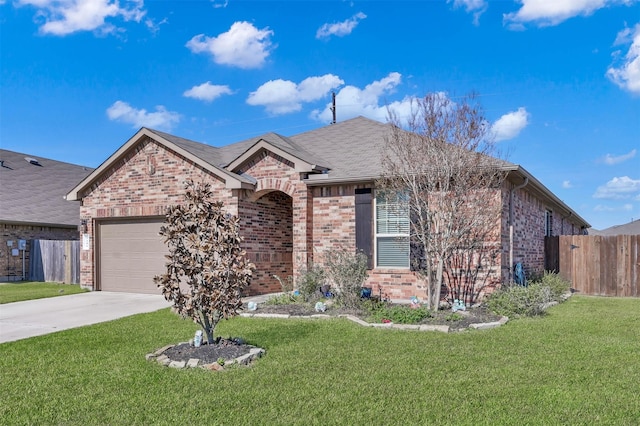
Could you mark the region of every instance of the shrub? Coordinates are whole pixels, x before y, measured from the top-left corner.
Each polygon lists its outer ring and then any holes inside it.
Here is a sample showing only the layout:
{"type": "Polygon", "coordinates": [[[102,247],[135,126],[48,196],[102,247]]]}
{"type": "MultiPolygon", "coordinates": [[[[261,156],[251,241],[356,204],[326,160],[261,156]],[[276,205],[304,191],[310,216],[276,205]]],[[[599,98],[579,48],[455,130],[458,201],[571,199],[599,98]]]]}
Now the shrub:
{"type": "Polygon", "coordinates": [[[370,312],[369,321],[379,323],[387,320],[399,324],[416,324],[421,322],[422,320],[431,316],[431,312],[423,307],[417,308],[413,308],[409,306],[403,306],[397,305],[391,306],[384,304],[370,304],[368,308],[370,312]]]}
{"type": "Polygon", "coordinates": [[[566,294],[570,291],[571,283],[560,276],[559,274],[550,272],[545,272],[539,280],[541,285],[549,287],[551,293],[551,297],[553,301],[562,302],[566,294]]]}
{"type": "Polygon", "coordinates": [[[545,305],[552,301],[550,288],[539,283],[535,283],[526,287],[522,286],[506,286],[497,290],[488,298],[487,305],[491,310],[500,315],[504,315],[513,317],[524,316],[536,316],[544,314],[545,305]]]}
{"type": "Polygon", "coordinates": [[[305,300],[309,301],[315,298],[318,293],[320,287],[325,284],[326,276],[324,269],[314,265],[310,265],[304,272],[302,272],[297,282],[297,288],[305,300]]]}
{"type": "Polygon", "coordinates": [[[337,290],[337,300],[347,308],[355,308],[359,306],[361,302],[361,289],[368,276],[367,269],[368,260],[366,255],[361,252],[351,252],[341,248],[336,250],[331,250],[326,253],[325,260],[326,271],[328,276],[337,290]]]}

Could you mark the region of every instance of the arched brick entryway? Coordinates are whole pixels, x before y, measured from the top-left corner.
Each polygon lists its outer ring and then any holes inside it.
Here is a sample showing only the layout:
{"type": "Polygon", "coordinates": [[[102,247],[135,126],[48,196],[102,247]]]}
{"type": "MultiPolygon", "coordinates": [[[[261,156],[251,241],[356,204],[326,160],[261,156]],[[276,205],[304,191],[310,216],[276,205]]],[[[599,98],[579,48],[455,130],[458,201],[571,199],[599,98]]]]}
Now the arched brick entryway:
{"type": "Polygon", "coordinates": [[[281,291],[280,283],[272,276],[277,275],[284,279],[293,275],[293,206],[292,197],[285,193],[277,190],[266,190],[254,194],[248,199],[240,201],[238,206],[241,223],[241,233],[244,238],[243,246],[247,252],[247,256],[256,266],[256,271],[249,289],[249,295],[263,294],[281,291]]]}

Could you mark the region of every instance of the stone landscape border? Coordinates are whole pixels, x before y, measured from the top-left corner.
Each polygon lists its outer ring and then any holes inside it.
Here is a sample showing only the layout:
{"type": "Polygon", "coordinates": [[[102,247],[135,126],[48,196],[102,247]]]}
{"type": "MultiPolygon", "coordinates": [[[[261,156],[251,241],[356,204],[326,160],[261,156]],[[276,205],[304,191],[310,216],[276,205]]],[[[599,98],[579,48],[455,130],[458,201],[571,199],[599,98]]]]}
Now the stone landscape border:
{"type": "Polygon", "coordinates": [[[180,344],[189,344],[189,342],[183,342],[176,345],[168,345],[161,348],[152,353],[147,354],[145,357],[147,361],[152,361],[154,360],[161,365],[177,369],[192,368],[198,367],[214,371],[220,371],[225,369],[225,366],[240,365],[247,366],[256,359],[261,357],[265,354],[265,350],[258,347],[252,346],[249,353],[231,360],[225,361],[223,366],[217,362],[206,364],[202,363],[200,359],[192,358],[187,361],[183,361],[171,360],[164,352],[180,344]]]}
{"type": "MultiPolygon", "coordinates": [[[[252,313],[242,312],[239,316],[249,318],[292,319],[321,319],[344,318],[365,327],[371,327],[381,329],[390,329],[424,331],[436,331],[446,333],[450,333],[450,327],[446,325],[408,324],[380,323],[369,323],[353,315],[346,314],[342,314],[335,316],[324,314],[300,315],[295,315],[271,313],[252,313]]],[[[168,345],[152,353],[146,355],[146,360],[154,360],[162,365],[178,369],[199,367],[215,371],[219,371],[225,368],[216,362],[209,364],[202,364],[199,359],[192,358],[187,361],[174,361],[163,353],[176,345],[168,345]]],[[[262,357],[265,353],[264,349],[256,347],[252,347],[249,353],[232,360],[226,361],[224,365],[248,365],[256,359],[262,357]]],[[[509,317],[503,316],[497,321],[482,323],[473,323],[469,325],[469,329],[484,330],[500,327],[509,321],[509,317]]],[[[543,311],[559,303],[557,302],[551,302],[542,306],[543,311]]],[[[572,296],[571,291],[563,296],[563,301],[572,296]]]]}
{"type": "MultiPolygon", "coordinates": [[[[362,326],[384,329],[414,330],[417,331],[436,331],[446,333],[450,333],[450,327],[446,325],[410,324],[378,323],[369,323],[353,315],[346,314],[342,314],[335,316],[325,314],[303,315],[296,315],[269,313],[246,313],[240,313],[240,317],[255,318],[290,319],[318,319],[345,318],[362,326]]],[[[469,325],[469,328],[481,330],[495,328],[505,324],[509,320],[507,316],[502,316],[498,321],[483,323],[474,323],[469,325]]]]}
{"type": "MultiPolygon", "coordinates": [[[[164,353],[176,345],[168,345],[159,349],[152,353],[147,354],[145,358],[149,361],[155,361],[161,365],[176,369],[193,368],[199,367],[213,371],[221,371],[225,369],[225,366],[240,365],[247,366],[255,360],[261,357],[265,354],[265,350],[257,347],[251,347],[250,352],[234,359],[227,361],[222,365],[217,362],[206,364],[202,363],[200,359],[194,358],[184,361],[173,360],[164,353]]],[[[436,331],[445,333],[449,333],[450,327],[446,325],[410,324],[378,323],[369,323],[353,315],[345,314],[334,316],[325,314],[303,315],[276,314],[274,313],[241,313],[240,317],[255,318],[286,319],[319,319],[344,318],[365,327],[371,327],[381,329],[390,329],[424,331],[436,331]]],[[[500,320],[486,323],[474,323],[469,325],[469,328],[481,330],[495,328],[505,324],[509,318],[503,315],[500,320]]],[[[177,345],[190,343],[184,342],[177,345]]]]}

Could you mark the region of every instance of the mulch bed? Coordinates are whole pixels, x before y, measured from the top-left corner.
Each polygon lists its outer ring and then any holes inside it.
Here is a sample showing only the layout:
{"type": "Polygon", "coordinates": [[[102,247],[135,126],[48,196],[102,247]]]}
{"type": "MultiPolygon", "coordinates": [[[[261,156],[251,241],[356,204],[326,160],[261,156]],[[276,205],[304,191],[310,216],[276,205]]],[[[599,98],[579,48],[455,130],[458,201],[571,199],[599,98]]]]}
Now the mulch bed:
{"type": "Polygon", "coordinates": [[[174,361],[187,361],[193,358],[197,358],[204,364],[210,364],[215,362],[222,357],[225,361],[229,361],[249,353],[253,346],[245,344],[241,341],[226,339],[219,339],[218,342],[210,345],[205,343],[199,347],[192,346],[188,343],[179,344],[166,350],[163,354],[167,356],[174,361]]]}
{"type": "MultiPolygon", "coordinates": [[[[438,325],[444,325],[449,326],[450,331],[460,331],[468,328],[470,324],[494,322],[500,320],[501,316],[493,313],[488,310],[486,306],[482,305],[478,307],[469,308],[465,311],[457,311],[461,319],[451,320],[452,311],[449,309],[444,309],[432,314],[432,317],[423,319],[419,324],[438,325]]],[[[242,312],[261,313],[287,314],[293,316],[305,316],[317,314],[312,304],[295,303],[286,305],[269,305],[264,303],[260,303],[256,311],[248,311],[247,305],[245,304],[242,312]]],[[[368,313],[360,310],[337,308],[333,306],[329,306],[326,311],[321,313],[332,316],[347,314],[356,316],[363,320],[367,321],[368,313]]]]}
{"type": "MultiPolygon", "coordinates": [[[[187,361],[194,358],[200,359],[203,364],[210,364],[216,362],[221,358],[227,362],[244,355],[248,354],[253,347],[244,343],[241,339],[225,339],[219,338],[216,343],[210,345],[205,343],[198,347],[192,346],[188,343],[182,343],[165,350],[163,354],[175,361],[187,361]]],[[[452,312],[448,309],[437,311],[432,317],[424,319],[420,324],[439,325],[449,326],[450,331],[461,331],[467,329],[472,324],[494,322],[499,320],[501,316],[491,313],[484,305],[459,312],[461,318],[452,320],[451,316],[452,312]]],[[[312,304],[270,305],[261,303],[256,311],[250,311],[254,313],[286,314],[292,316],[307,316],[317,314],[312,304]]],[[[333,316],[348,314],[356,316],[366,321],[368,315],[365,311],[329,306],[323,314],[333,316]]],[[[245,303],[243,307],[243,312],[249,312],[245,303]]]]}

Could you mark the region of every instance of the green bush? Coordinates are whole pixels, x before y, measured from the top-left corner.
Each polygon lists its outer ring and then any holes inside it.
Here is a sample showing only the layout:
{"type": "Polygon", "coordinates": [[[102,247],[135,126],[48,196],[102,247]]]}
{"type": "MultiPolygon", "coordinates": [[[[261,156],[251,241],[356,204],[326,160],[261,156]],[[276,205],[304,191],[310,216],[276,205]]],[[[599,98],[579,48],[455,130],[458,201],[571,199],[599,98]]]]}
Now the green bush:
{"type": "Polygon", "coordinates": [[[380,323],[387,320],[397,324],[415,324],[420,323],[423,319],[431,317],[431,312],[423,307],[417,308],[413,308],[409,306],[388,306],[383,304],[375,306],[373,305],[369,306],[370,311],[370,315],[368,319],[371,322],[380,323]]]}
{"type": "Polygon", "coordinates": [[[368,276],[367,268],[368,262],[367,256],[361,252],[354,252],[343,249],[329,250],[325,255],[325,264],[328,278],[330,278],[337,291],[336,299],[339,303],[348,308],[357,308],[361,303],[361,289],[368,276]]]}
{"type": "Polygon", "coordinates": [[[560,302],[564,300],[564,296],[570,291],[571,283],[560,276],[559,274],[550,272],[545,272],[538,282],[542,285],[550,288],[552,300],[560,302]]]}
{"type": "Polygon", "coordinates": [[[318,293],[320,287],[326,283],[326,274],[323,268],[313,265],[312,265],[303,271],[297,281],[297,288],[304,300],[309,301],[314,299],[318,293]]]}
{"type": "Polygon", "coordinates": [[[488,299],[487,304],[490,309],[497,314],[513,317],[524,316],[537,316],[543,314],[547,303],[552,302],[550,288],[537,283],[526,286],[520,286],[516,285],[503,287],[494,292],[488,299]]]}
{"type": "Polygon", "coordinates": [[[562,303],[565,299],[565,295],[570,291],[570,283],[556,273],[546,272],[537,278],[530,285],[526,287],[514,285],[502,287],[489,296],[487,303],[488,307],[497,314],[514,317],[523,316],[535,316],[542,315],[549,303],[554,302],[562,303]]]}

